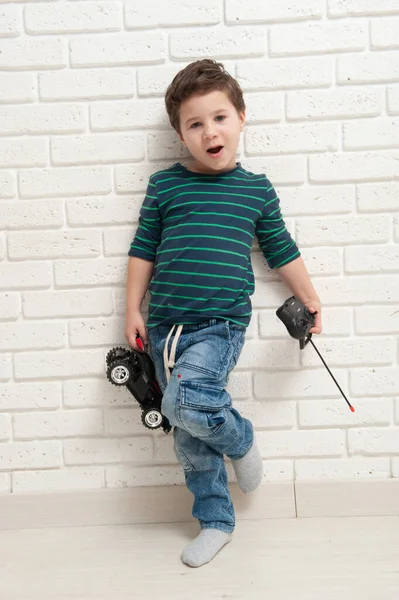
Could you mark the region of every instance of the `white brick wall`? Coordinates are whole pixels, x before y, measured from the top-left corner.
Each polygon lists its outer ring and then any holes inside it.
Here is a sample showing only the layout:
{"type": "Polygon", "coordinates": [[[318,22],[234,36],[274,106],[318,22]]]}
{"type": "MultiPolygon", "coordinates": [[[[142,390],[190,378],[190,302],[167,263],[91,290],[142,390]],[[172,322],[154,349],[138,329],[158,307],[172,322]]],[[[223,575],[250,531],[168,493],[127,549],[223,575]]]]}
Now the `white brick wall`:
{"type": "Polygon", "coordinates": [[[290,231],[294,232],[324,306],[324,335],[315,341],[357,410],[351,413],[310,345],[301,353],[274,313],[289,292],[267,268],[259,250],[252,255],[257,286],[253,301],[254,313],[246,345],[228,388],[241,412],[254,421],[265,463],[265,481],[384,478],[399,477],[399,149],[399,9],[397,0],[231,0],[119,2],[97,0],[31,1],[0,4],[0,489],[1,493],[178,484],[184,481],[173,453],[171,437],[142,428],[139,408],[126,389],[112,388],[104,377],[104,357],[110,346],[123,343],[126,255],[150,174],[186,155],[169,126],[163,100],[164,90],[178,70],[194,59],[208,56],[222,60],[244,89],[247,106],[247,126],[240,149],[240,162],[254,172],[265,172],[277,188],[290,231]]]}

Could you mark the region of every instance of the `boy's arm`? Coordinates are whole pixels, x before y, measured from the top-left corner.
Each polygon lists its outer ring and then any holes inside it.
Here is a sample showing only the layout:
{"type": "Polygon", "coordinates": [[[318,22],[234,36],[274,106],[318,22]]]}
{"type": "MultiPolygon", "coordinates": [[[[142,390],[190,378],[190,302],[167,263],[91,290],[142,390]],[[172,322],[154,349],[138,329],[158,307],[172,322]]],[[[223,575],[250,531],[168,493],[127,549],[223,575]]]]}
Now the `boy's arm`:
{"type": "Polygon", "coordinates": [[[128,268],[126,292],[126,322],[125,335],[130,346],[137,350],[136,335],[138,334],[146,346],[148,343],[146,329],[144,321],[141,312],[141,305],[153,273],[154,262],[135,257],[129,257],[128,268]]]}
{"type": "Polygon", "coordinates": [[[153,272],[157,249],[161,239],[162,231],[162,221],[160,213],[156,186],[151,177],[140,212],[139,223],[135,236],[128,253],[130,257],[128,265],[128,271],[126,293],[126,322],[125,335],[131,347],[137,350],[136,335],[140,336],[145,344],[147,344],[147,336],[146,327],[141,312],[141,305],[151,279],[153,272]]]}
{"type": "Polygon", "coordinates": [[[322,330],[321,321],[321,303],[311,281],[302,257],[299,257],[288,263],[276,269],[281,279],[285,282],[292,292],[299,300],[305,304],[311,313],[317,312],[314,325],[310,331],[310,333],[320,334],[322,330]]]}

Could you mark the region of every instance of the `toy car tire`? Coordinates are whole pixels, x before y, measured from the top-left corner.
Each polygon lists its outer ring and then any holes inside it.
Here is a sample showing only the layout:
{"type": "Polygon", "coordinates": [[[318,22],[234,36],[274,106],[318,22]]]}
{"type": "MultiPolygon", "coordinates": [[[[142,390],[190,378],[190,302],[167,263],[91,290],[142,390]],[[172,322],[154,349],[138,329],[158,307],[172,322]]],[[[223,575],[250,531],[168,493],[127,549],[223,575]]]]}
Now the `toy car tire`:
{"type": "Polygon", "coordinates": [[[152,429],[156,429],[162,426],[163,422],[163,416],[159,410],[155,409],[149,409],[143,411],[141,416],[142,422],[146,428],[152,429]]]}
{"type": "Polygon", "coordinates": [[[124,360],[128,358],[130,353],[127,349],[120,347],[115,347],[109,351],[106,357],[106,362],[107,366],[108,366],[116,360],[124,360]]]}
{"type": "Polygon", "coordinates": [[[131,372],[129,366],[125,361],[121,360],[116,360],[108,366],[107,373],[107,377],[110,382],[114,385],[118,386],[122,386],[126,385],[130,378],[131,372]]]}

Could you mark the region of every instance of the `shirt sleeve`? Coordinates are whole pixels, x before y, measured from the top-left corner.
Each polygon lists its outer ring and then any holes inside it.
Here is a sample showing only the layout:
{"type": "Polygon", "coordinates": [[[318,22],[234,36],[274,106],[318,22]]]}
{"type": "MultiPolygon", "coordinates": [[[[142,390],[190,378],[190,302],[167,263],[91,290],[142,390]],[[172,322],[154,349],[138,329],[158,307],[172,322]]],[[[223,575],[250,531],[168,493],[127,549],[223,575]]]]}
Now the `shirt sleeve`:
{"type": "Polygon", "coordinates": [[[280,207],[280,202],[275,190],[270,181],[266,179],[266,195],[265,204],[261,216],[258,220],[255,233],[262,251],[270,268],[272,269],[280,267],[290,262],[300,256],[299,249],[287,229],[281,214],[280,207]]]}
{"type": "Polygon", "coordinates": [[[161,240],[162,224],[157,193],[157,189],[155,183],[150,179],[147,188],[146,194],[140,211],[139,222],[135,236],[130,246],[128,256],[137,257],[150,261],[155,261],[157,248],[161,240]]]}

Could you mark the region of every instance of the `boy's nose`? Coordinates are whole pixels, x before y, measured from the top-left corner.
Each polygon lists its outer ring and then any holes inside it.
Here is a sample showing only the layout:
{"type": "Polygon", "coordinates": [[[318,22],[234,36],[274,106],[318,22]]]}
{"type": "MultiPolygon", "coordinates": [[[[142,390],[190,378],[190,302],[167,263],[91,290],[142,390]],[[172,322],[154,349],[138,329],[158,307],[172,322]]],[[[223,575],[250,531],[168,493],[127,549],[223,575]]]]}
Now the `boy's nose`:
{"type": "Polygon", "coordinates": [[[207,139],[211,139],[215,137],[215,132],[213,127],[212,126],[208,126],[204,128],[204,137],[207,139]]]}

